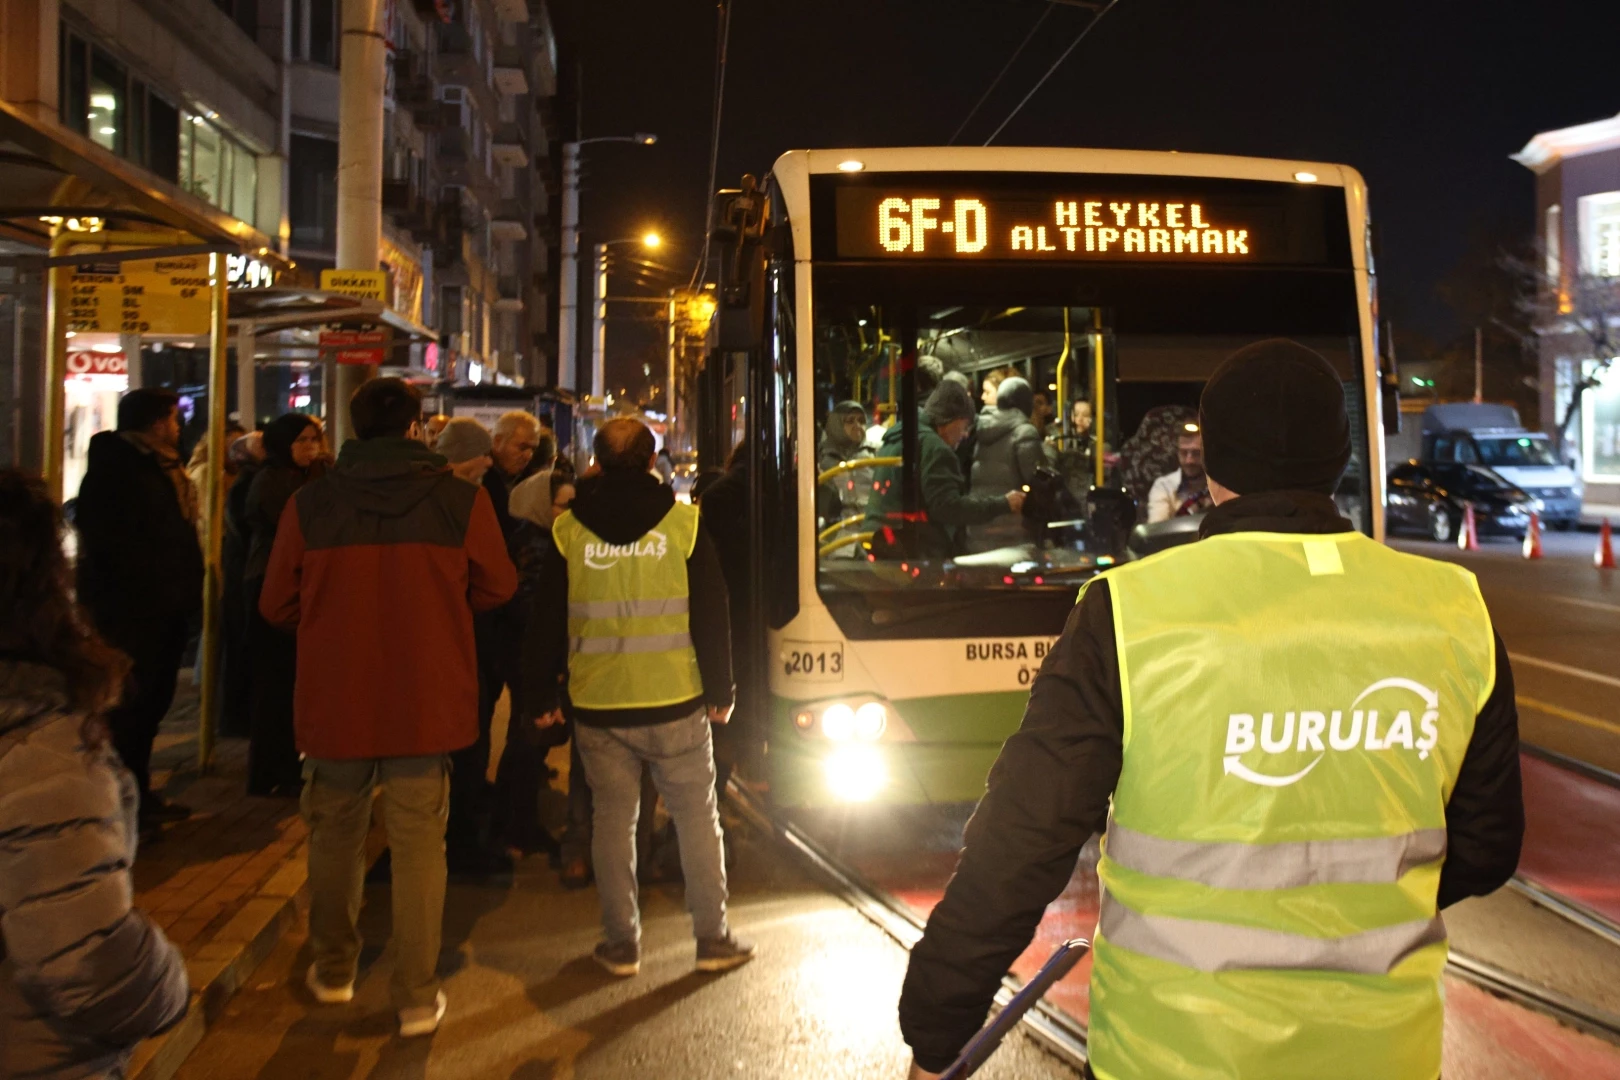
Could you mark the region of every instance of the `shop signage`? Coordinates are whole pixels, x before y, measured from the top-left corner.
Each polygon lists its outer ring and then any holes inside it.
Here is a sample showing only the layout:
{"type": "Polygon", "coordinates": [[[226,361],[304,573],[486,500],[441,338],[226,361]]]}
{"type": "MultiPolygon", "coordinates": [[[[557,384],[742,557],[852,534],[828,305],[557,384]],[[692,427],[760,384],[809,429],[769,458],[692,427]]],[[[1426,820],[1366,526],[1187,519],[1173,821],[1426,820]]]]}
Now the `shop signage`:
{"type": "Polygon", "coordinates": [[[328,269],[321,272],[320,287],[324,291],[387,303],[387,272],[379,270],[338,270],[328,269]]]}
{"type": "Polygon", "coordinates": [[[210,333],[211,287],[207,256],[185,256],[118,263],[97,263],[90,259],[76,266],[71,279],[68,328],[75,332],[127,333],[198,336],[210,333]]]}
{"type": "Polygon", "coordinates": [[[68,353],[66,360],[66,368],[71,375],[110,375],[123,376],[128,374],[128,364],[126,356],[122,352],[106,353],[96,351],[68,353]]]}
{"type": "Polygon", "coordinates": [[[265,288],[274,285],[274,271],[270,265],[254,257],[237,254],[226,255],[227,265],[227,286],[232,289],[245,288],[265,288]]]}

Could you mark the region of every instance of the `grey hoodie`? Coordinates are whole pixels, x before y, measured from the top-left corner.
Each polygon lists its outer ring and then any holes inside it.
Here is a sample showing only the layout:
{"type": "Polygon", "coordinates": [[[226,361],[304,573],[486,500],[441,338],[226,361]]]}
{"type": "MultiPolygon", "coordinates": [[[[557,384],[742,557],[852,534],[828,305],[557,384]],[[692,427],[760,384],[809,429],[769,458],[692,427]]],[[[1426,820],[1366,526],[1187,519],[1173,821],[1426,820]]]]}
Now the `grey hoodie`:
{"type": "Polygon", "coordinates": [[[188,1009],[189,989],[183,956],[144,914],[132,906],[131,870],[137,843],[135,784],[109,745],[89,750],[79,736],[83,717],[69,709],[62,676],[53,669],[29,662],[0,658],[0,957],[0,1077],[59,1080],[120,1077],[135,1044],[179,1022],[188,1009]]]}

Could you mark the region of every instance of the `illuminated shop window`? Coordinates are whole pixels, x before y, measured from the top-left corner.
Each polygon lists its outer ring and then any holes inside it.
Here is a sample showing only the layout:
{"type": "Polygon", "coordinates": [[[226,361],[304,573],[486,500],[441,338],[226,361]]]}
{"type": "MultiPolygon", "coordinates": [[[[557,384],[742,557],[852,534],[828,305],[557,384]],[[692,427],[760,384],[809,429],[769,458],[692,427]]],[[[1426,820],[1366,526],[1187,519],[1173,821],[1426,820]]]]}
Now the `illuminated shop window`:
{"type": "Polygon", "coordinates": [[[1606,277],[1620,277],[1620,190],[1583,197],[1579,200],[1580,240],[1581,265],[1587,272],[1606,277]]]}

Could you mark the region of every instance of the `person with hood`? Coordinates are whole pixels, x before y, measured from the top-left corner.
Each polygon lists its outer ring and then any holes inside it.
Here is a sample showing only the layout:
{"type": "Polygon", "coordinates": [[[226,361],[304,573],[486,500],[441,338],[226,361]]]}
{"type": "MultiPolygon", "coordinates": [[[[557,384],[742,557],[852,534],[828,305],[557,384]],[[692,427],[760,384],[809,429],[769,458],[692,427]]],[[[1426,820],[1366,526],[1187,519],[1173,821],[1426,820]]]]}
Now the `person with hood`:
{"type": "Polygon", "coordinates": [[[364,382],[348,403],[355,438],[343,444],[334,469],[298,490],[283,512],[258,607],[267,623],[298,634],[295,715],[298,748],[305,754],[302,808],[309,830],[310,941],[315,959],[304,980],[318,1002],[331,1005],[351,1001],[362,943],[357,926],[374,792],[378,797],[390,848],[395,959],[391,989],[403,1037],[436,1032],[447,1005],[437,977],[447,876],[444,843],[451,753],[474,742],[478,729],[478,685],[472,614],[504,604],[516,589],[516,577],[487,492],[451,474],[445,459],[424,446],[420,390],[395,377],[364,382]]]}
{"type": "Polygon", "coordinates": [[[257,613],[258,600],[284,509],[299,489],[324,471],[324,440],[320,422],[304,413],[288,413],[271,422],[262,434],[266,460],[252,480],[244,508],[249,531],[248,555],[243,568],[243,586],[249,605],[248,646],[252,659],[248,793],[261,796],[297,796],[302,784],[298,751],[294,731],[294,683],[297,664],[294,636],[270,624],[257,613]]]}
{"type": "Polygon", "coordinates": [[[202,599],[203,561],[196,531],[196,494],[179,455],[180,420],[178,395],[168,389],[142,388],[128,392],[119,403],[116,432],[100,432],[89,441],[89,466],[79,492],[75,520],[78,533],[77,590],[99,633],[133,660],[128,691],[106,717],[114,746],[136,779],[143,825],[153,826],[189,817],[190,810],[150,790],[150,759],[156,733],[173,700],[184,653],[202,599]]]}
{"type": "Polygon", "coordinates": [[[0,1062],[0,1077],[72,1080],[122,1076],[137,1043],[176,1024],[188,1012],[189,988],[184,957],[147,915],[133,906],[132,872],[138,837],[136,784],[110,745],[101,717],[118,699],[130,661],[92,630],[72,600],[57,508],[41,481],[14,470],[0,471],[0,839],[0,1062]]]}
{"type": "MultiPolygon", "coordinates": [[[[1008,376],[998,384],[995,409],[982,410],[976,422],[977,450],[971,473],[970,490],[975,495],[996,495],[1009,491],[1025,491],[1036,482],[1036,470],[1048,464],[1040,434],[1031,420],[1035,393],[1023,377],[1008,376]]],[[[983,550],[1007,544],[1021,543],[1027,537],[1019,520],[1004,520],[969,527],[970,546],[983,550]]]]}
{"type": "Polygon", "coordinates": [[[642,769],[647,766],[676,826],[688,903],[697,940],[696,966],[699,971],[726,971],[752,959],[755,946],[734,936],[727,922],[727,894],[710,725],[729,721],[734,699],[726,589],[717,555],[697,509],[676,499],[649,471],[657,452],[652,432],[637,419],[620,416],[600,427],[594,445],[600,474],[580,480],[573,506],[552,525],[557,553],[546,560],[531,613],[524,651],[523,713],[542,728],[564,722],[559,683],[566,672],[580,756],[593,793],[593,866],[602,907],[603,935],[593,958],[612,974],[626,978],[639,972],[641,935],[634,837],[639,811],[642,769]]]}
{"type": "Polygon", "coordinates": [[[1089,582],[1034,680],[1021,728],[1006,741],[968,826],[956,871],[911,955],[899,1006],[900,1031],[914,1052],[914,1080],[937,1076],[978,1030],[1009,966],[1029,944],[1046,906],[1066,888],[1088,839],[1102,831],[1101,912],[1093,942],[1087,1069],[1109,1080],[1218,1077],[1433,1080],[1441,1071],[1446,931],[1440,909],[1505,885],[1518,863],[1524,827],[1516,705],[1508,655],[1468,570],[1393,550],[1358,532],[1331,496],[1354,451],[1343,382],[1325,358],[1295,342],[1277,338],[1241,348],[1217,368],[1202,391],[1200,422],[1213,509],[1202,521],[1199,540],[1108,571],[1089,582]]]}
{"type": "MultiPolygon", "coordinates": [[[[524,854],[545,853],[558,855],[565,877],[570,873],[570,854],[583,864],[572,869],[584,875],[583,858],[589,843],[589,792],[581,772],[569,772],[569,831],[578,831],[577,817],[584,817],[583,846],[576,840],[572,852],[562,849],[540,821],[538,798],[549,779],[545,757],[551,748],[571,738],[569,725],[541,730],[522,722],[521,679],[514,676],[511,682],[512,702],[506,743],[496,774],[492,831],[510,849],[524,854]],[[576,811],[576,786],[583,792],[583,809],[576,811]]],[[[518,484],[512,491],[508,505],[516,526],[507,546],[518,575],[518,590],[503,610],[511,613],[502,634],[502,646],[509,650],[509,670],[516,671],[527,620],[547,557],[557,551],[552,535],[552,522],[571,505],[575,489],[569,475],[548,465],[518,484]]]]}
{"type": "MultiPolygon", "coordinates": [[[[515,663],[517,645],[510,629],[512,603],[474,615],[474,626],[479,675],[479,734],[472,744],[451,754],[451,801],[446,836],[447,863],[451,874],[464,878],[495,879],[510,875],[514,867],[512,858],[495,840],[491,826],[494,791],[487,778],[491,749],[491,731],[495,709],[515,663]]],[[[469,483],[479,486],[493,465],[493,439],[488,429],[471,417],[455,417],[441,430],[434,449],[448,461],[452,474],[469,483]]]]}
{"type": "MultiPolygon", "coordinates": [[[[873,453],[866,445],[867,414],[859,402],[848,400],[838,403],[826,417],[817,455],[818,474],[845,462],[872,458],[873,453]]],[[[818,487],[817,498],[818,514],[822,527],[830,526],[846,517],[863,511],[869,499],[871,488],[870,470],[855,470],[839,474],[818,487]]]]}
{"type": "MultiPolygon", "coordinates": [[[[867,508],[867,526],[875,531],[873,550],[899,552],[906,529],[914,530],[916,556],[939,558],[961,553],[965,548],[965,531],[968,526],[985,524],[1005,514],[1022,512],[1025,495],[1015,487],[1002,494],[968,494],[955,451],[975,424],[976,414],[969,394],[957,381],[946,379],[935,390],[921,411],[917,437],[917,464],[922,520],[905,523],[900,467],[886,466],[875,470],[874,494],[867,508]]],[[[876,456],[900,458],[903,452],[903,425],[898,423],[888,430],[876,456]]]]}
{"type": "Polygon", "coordinates": [[[244,435],[230,444],[227,454],[237,477],[226,494],[221,556],[224,688],[219,733],[233,737],[248,737],[251,731],[251,664],[248,634],[252,613],[245,590],[245,574],[250,533],[246,518],[246,504],[252,481],[264,463],[263,432],[255,431],[244,435]]]}

